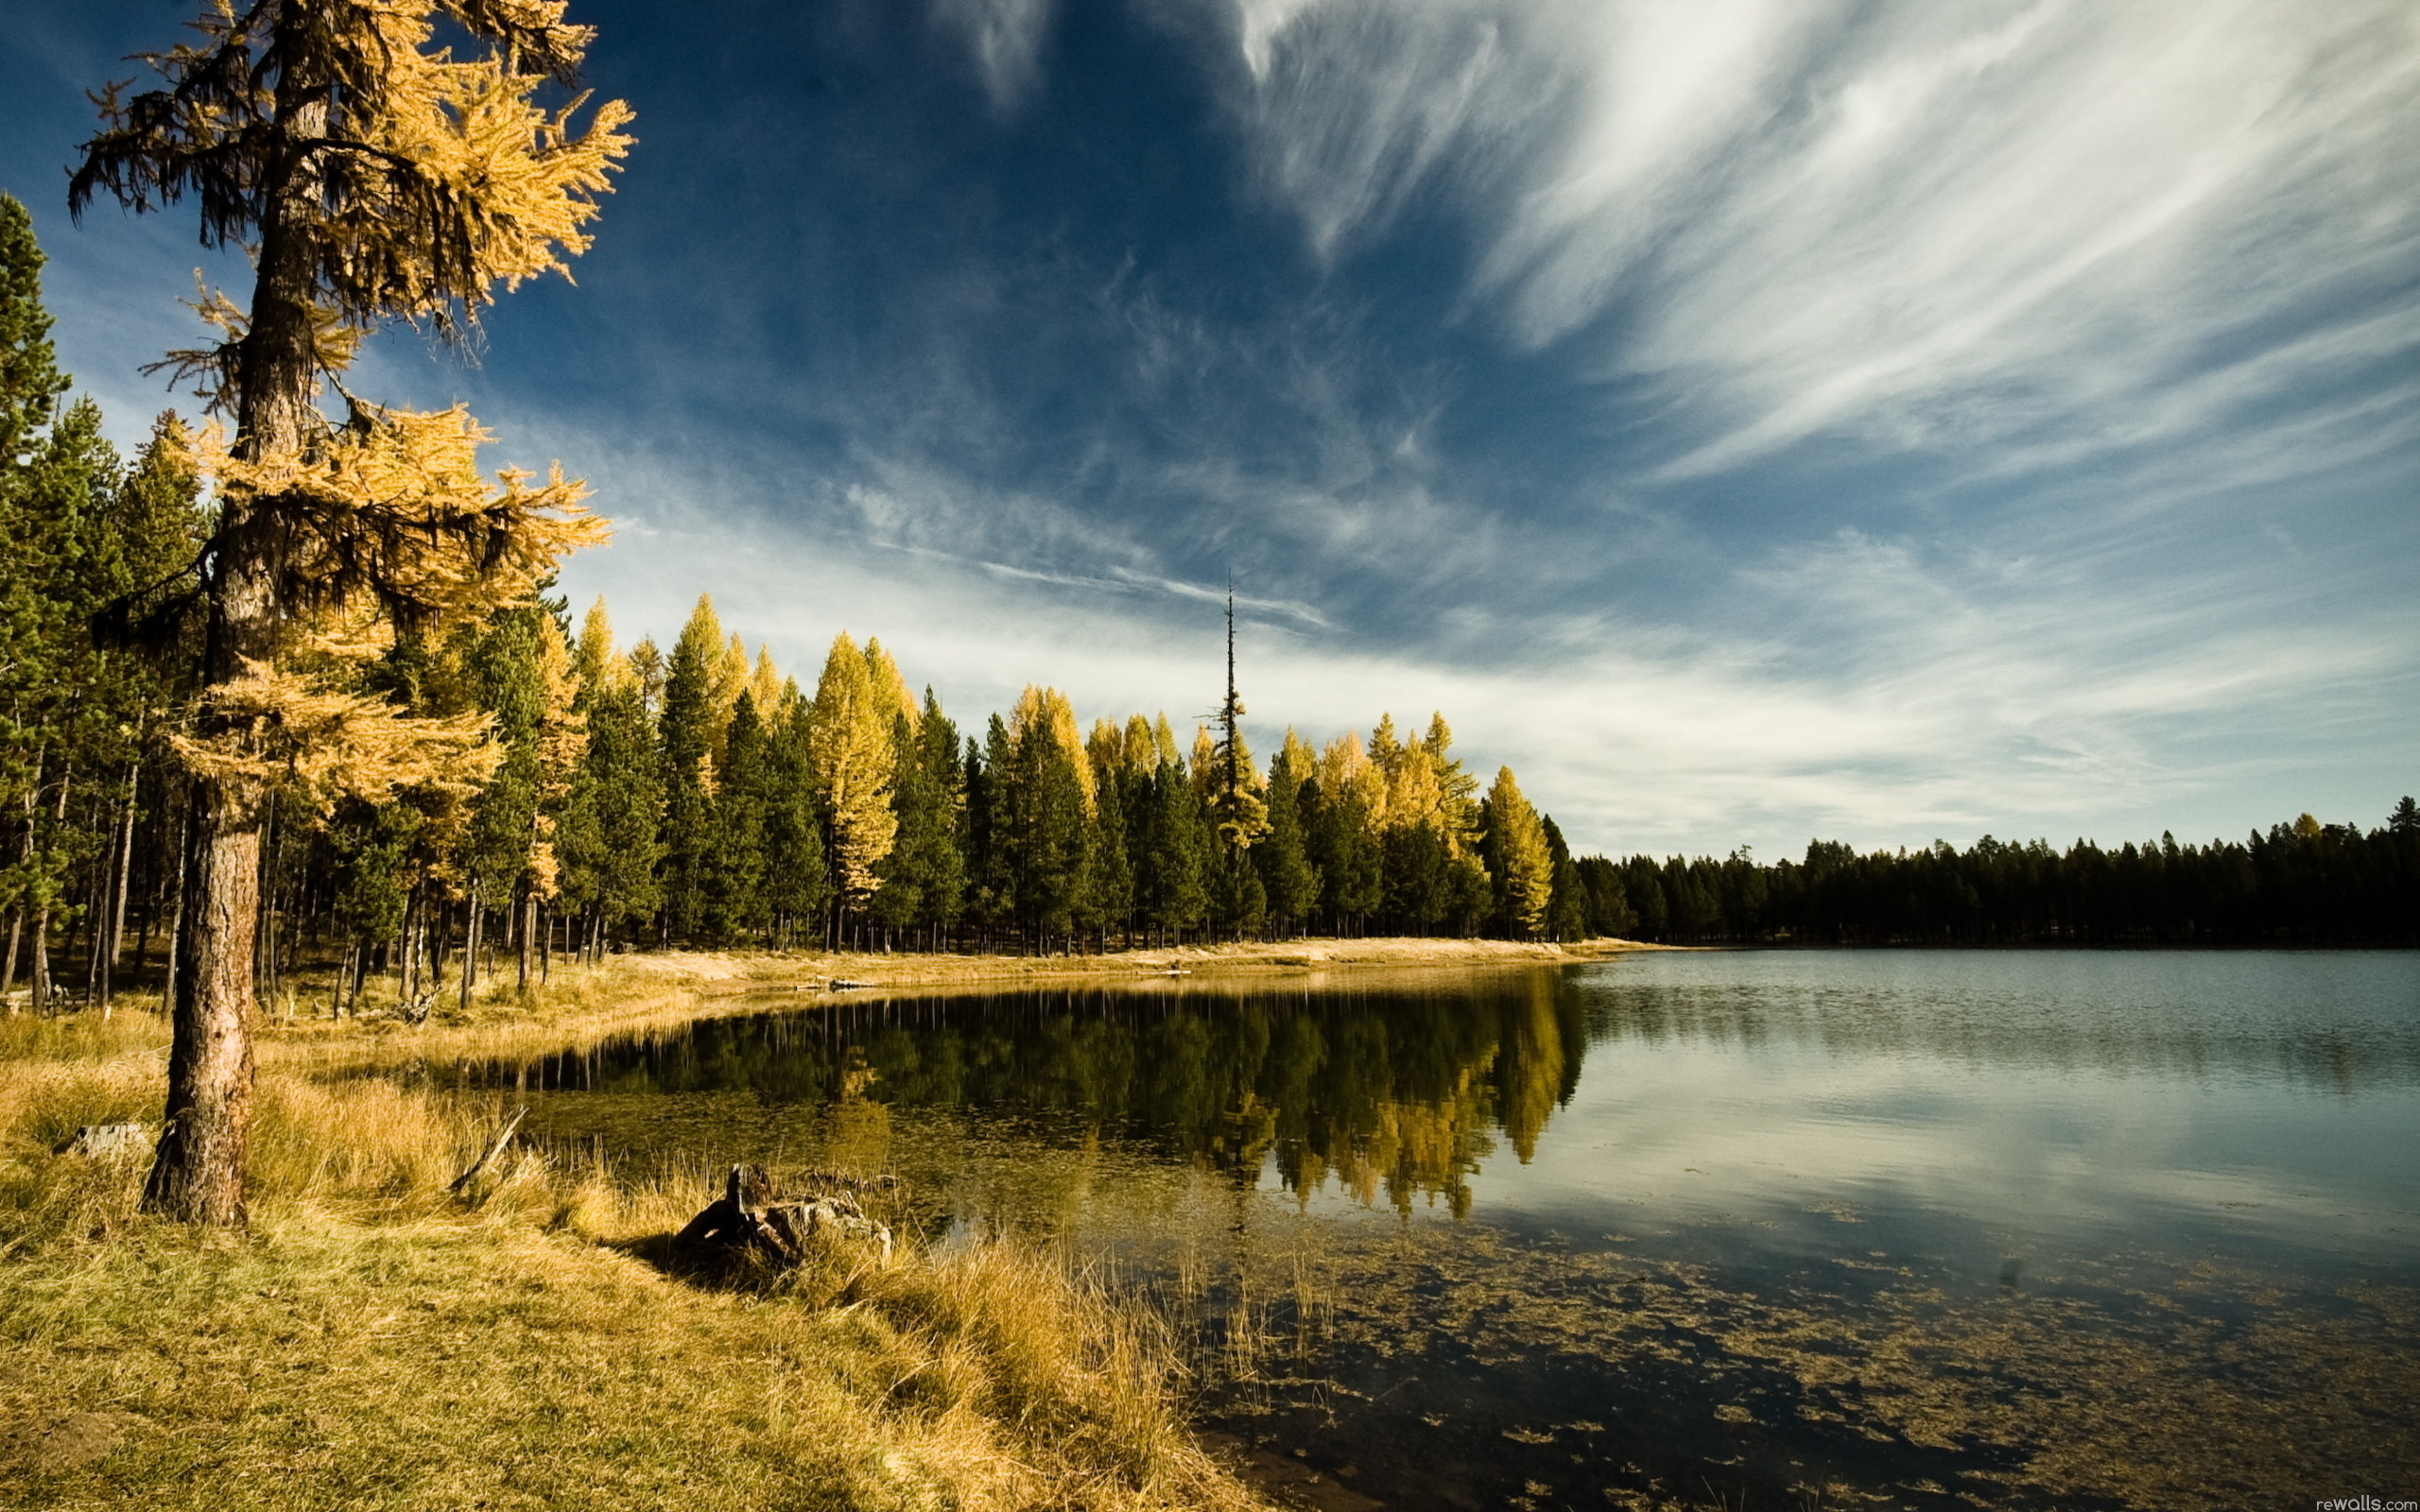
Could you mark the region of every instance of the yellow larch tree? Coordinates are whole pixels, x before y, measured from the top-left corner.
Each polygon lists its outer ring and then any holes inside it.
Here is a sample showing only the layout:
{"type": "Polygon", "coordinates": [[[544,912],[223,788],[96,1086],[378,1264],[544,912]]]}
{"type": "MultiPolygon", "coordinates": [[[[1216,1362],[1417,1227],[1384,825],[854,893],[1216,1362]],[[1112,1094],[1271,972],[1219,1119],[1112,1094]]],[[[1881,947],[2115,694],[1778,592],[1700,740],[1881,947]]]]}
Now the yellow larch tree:
{"type": "Polygon", "coordinates": [[[898,698],[892,690],[878,687],[869,659],[845,631],[835,637],[813,699],[808,730],[808,756],[815,786],[831,828],[831,856],[847,907],[860,910],[879,886],[878,864],[890,854],[896,833],[896,816],[890,801],[894,775],[893,729],[898,698]]]}
{"type": "Polygon", "coordinates": [[[1012,745],[1021,747],[1039,733],[1065,754],[1080,788],[1083,806],[1087,816],[1097,811],[1098,782],[1094,766],[1087,753],[1072,706],[1065,695],[1055,688],[1026,686],[1013,707],[1008,726],[1012,745]]]}
{"type": "Polygon", "coordinates": [[[1520,790],[1510,766],[1502,766],[1486,799],[1490,828],[1487,842],[1495,873],[1493,879],[1498,906],[1512,932],[1521,938],[1540,937],[1552,892],[1553,862],[1541,819],[1520,790]]]}
{"type": "Polygon", "coordinates": [[[760,718],[769,721],[782,706],[785,680],[772,659],[769,646],[760,644],[750,690],[760,718]]]}
{"type": "Polygon", "coordinates": [[[624,685],[634,675],[627,660],[615,655],[614,631],[605,598],[600,593],[583,616],[580,633],[573,654],[573,670],[581,689],[600,692],[624,685]]]}
{"type": "Polygon", "coordinates": [[[875,638],[870,637],[864,651],[869,679],[877,698],[888,703],[891,709],[906,716],[912,731],[922,718],[920,706],[893,660],[875,638]]]}
{"type": "MultiPolygon", "coordinates": [[[[607,102],[576,125],[585,95],[551,109],[538,99],[543,85],[571,82],[593,34],[566,22],[559,0],[216,0],[192,25],[196,39],[147,57],[160,86],[135,94],[112,84],[99,96],[104,117],[69,185],[72,211],[105,194],[140,212],[195,198],[204,243],[242,249],[254,268],[250,304],[207,291],[198,307],[223,339],[169,358],[234,420],[233,438],[201,441],[216,490],[217,528],[201,565],[208,644],[196,730],[195,833],[186,860],[187,919],[172,997],[167,1122],[144,1198],[151,1209],[200,1223],[241,1224],[251,1114],[254,929],[268,782],[246,765],[324,717],[330,687],[295,669],[320,610],[366,602],[406,628],[523,598],[558,554],[596,536],[573,481],[506,472],[490,480],[475,465],[483,434],[459,408],[424,416],[347,400],[341,421],[318,407],[369,332],[391,320],[461,333],[497,295],[581,253],[608,176],[629,146],[627,107],[607,102]]],[[[347,761],[366,771],[379,758],[364,747],[347,761]]]]}

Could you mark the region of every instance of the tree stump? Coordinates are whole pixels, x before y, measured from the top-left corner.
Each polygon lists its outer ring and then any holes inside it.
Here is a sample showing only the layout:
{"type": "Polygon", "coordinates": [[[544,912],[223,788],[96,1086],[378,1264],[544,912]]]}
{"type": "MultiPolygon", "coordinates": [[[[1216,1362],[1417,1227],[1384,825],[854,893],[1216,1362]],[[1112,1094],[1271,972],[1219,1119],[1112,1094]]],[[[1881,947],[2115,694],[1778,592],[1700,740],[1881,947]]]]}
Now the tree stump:
{"type": "Polygon", "coordinates": [[[737,1163],[731,1168],[724,1194],[702,1210],[673,1240],[673,1253],[684,1262],[721,1269],[752,1264],[785,1271],[804,1260],[811,1241],[818,1235],[877,1246],[886,1260],[893,1243],[888,1228],[867,1217],[854,1196],[786,1197],[780,1194],[762,1165],[737,1163]]]}
{"type": "Polygon", "coordinates": [[[75,1136],[54,1148],[54,1154],[81,1156],[98,1159],[128,1157],[150,1153],[154,1138],[147,1125],[132,1123],[83,1125],[75,1136]]]}

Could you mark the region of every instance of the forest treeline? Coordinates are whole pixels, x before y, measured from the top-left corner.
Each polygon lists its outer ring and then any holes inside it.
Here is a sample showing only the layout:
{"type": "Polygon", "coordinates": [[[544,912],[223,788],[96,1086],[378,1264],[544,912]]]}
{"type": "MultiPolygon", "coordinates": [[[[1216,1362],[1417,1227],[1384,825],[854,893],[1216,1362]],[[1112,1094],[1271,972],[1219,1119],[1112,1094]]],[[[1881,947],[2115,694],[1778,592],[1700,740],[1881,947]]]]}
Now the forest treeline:
{"type": "Polygon", "coordinates": [[[2321,823],[2308,814],[2238,841],[2180,844],[2170,835],[2108,849],[2081,838],[2062,851],[2040,840],[2014,844],[1986,836],[1962,851],[1942,841],[1927,849],[1860,853],[1838,842],[1810,842],[1803,859],[1764,866],[1742,851],[1727,858],[1582,857],[1575,865],[1587,900],[1581,906],[1591,932],[1671,943],[1945,944],[2406,944],[2420,942],[2420,813],[2405,796],[2378,828],[2321,823]]]}
{"type": "MultiPolygon", "coordinates": [[[[1577,857],[1504,767],[1487,786],[1463,765],[1444,718],[1309,744],[1290,730],[1264,765],[1245,746],[1232,685],[1220,717],[1182,733],[1162,714],[1080,724],[1063,692],[1029,686],[1012,708],[963,728],[876,643],[840,635],[808,682],[724,627],[705,596],[671,646],[618,641],[602,600],[579,613],[543,593],[418,627],[406,616],[332,612],[285,655],[243,745],[244,776],[268,791],[256,919],[258,985],[272,988],[302,964],[336,966],[325,1006],[354,1008],[370,986],[416,1013],[506,965],[525,983],[555,955],[648,946],[861,946],[1043,951],[1319,933],[1851,942],[2411,940],[2420,892],[2420,826],[2408,798],[2381,830],[2298,821],[2236,845],[2004,845],[1868,854],[1820,842],[1800,862],[1577,857]],[[373,801],[334,765],[380,763],[373,801]]],[[[40,258],[24,208],[0,196],[0,784],[3,989],[106,999],[133,971],[156,979],[179,951],[197,772],[225,778],[228,747],[194,733],[204,651],[197,570],[215,539],[206,440],[168,413],[130,462],[110,446],[92,401],[66,403],[39,297],[40,258]]]]}

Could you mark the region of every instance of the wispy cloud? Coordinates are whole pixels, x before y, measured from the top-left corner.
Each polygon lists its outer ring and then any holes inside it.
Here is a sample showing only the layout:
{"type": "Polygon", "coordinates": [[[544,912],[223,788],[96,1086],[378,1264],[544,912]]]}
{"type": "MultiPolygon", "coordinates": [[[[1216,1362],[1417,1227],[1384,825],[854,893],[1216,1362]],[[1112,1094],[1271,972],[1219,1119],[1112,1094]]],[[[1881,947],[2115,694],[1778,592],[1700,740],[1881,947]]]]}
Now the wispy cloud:
{"type": "Polygon", "coordinates": [[[933,15],[937,24],[960,36],[996,110],[1011,110],[1038,84],[1042,71],[1043,44],[1056,10],[1056,0],[934,0],[933,15]]]}
{"type": "Polygon", "coordinates": [[[2237,426],[2258,400],[2301,408],[2310,381],[2372,371],[2420,340],[2420,308],[2360,309],[2420,274],[2420,159],[2395,146],[2420,138],[2420,14],[2402,5],[2255,3],[1855,8],[1752,0],[1685,7],[1530,1],[1408,7],[1334,0],[1241,15],[1250,119],[1264,177],[1323,252],[1374,233],[1424,187],[1459,203],[1483,249],[1469,292],[1521,344],[1570,347],[1606,378],[1653,386],[1685,441],[1662,460],[1667,480],[1725,472],[1822,434],[1884,448],[2046,441],[2031,456],[2237,426]],[[2346,309],[2356,313],[2341,342],[2307,335],[2346,309]]]}

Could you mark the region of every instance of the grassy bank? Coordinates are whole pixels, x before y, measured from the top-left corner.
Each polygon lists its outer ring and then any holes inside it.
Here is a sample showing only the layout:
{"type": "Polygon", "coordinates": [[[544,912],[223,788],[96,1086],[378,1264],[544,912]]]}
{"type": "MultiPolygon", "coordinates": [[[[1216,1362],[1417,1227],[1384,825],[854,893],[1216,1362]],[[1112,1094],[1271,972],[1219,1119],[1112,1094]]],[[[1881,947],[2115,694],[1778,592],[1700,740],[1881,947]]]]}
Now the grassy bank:
{"type": "Polygon", "coordinates": [[[649,1261],[709,1192],[706,1171],[633,1180],[513,1152],[459,1198],[445,1189],[493,1134],[487,1114],[372,1080],[313,1076],[320,1058],[377,1044],[443,1055],[443,1045],[677,1016],[705,1005],[665,972],[580,979],[531,1007],[483,1004],[468,1022],[414,1029],[264,1027],[250,1232],[214,1236],[150,1220],[134,1211],[144,1162],[52,1154],[82,1124],[158,1119],[165,1030],[146,1012],[0,1021],[0,1482],[11,1505],[192,1507],[1251,1507],[1253,1499],[1190,1438],[1155,1326],[1036,1254],[999,1246],[880,1256],[835,1249],[771,1290],[715,1290],[674,1280],[649,1261]]]}

